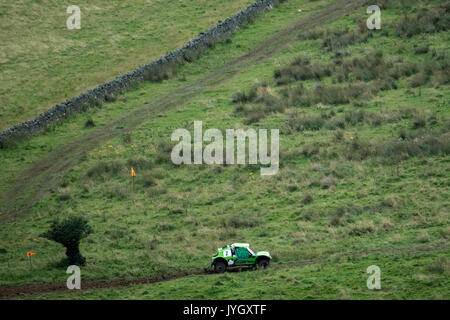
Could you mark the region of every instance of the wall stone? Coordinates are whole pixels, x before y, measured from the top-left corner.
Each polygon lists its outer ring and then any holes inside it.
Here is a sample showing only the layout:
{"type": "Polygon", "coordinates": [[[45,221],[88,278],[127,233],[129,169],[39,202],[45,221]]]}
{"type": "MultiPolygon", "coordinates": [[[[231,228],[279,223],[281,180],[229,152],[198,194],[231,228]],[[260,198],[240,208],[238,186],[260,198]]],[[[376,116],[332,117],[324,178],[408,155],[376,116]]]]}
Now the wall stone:
{"type": "Polygon", "coordinates": [[[213,44],[224,40],[241,27],[252,22],[256,16],[270,10],[280,2],[280,0],[258,0],[253,3],[239,12],[198,35],[183,46],[153,61],[141,66],[134,70],[121,75],[115,79],[99,85],[95,88],[63,102],[42,113],[33,119],[16,125],[7,129],[0,133],[0,148],[6,147],[8,143],[18,138],[24,138],[41,133],[48,126],[64,120],[72,114],[81,112],[96,104],[105,102],[112,97],[124,92],[134,83],[146,80],[158,75],[164,68],[189,61],[200,53],[210,48],[213,44]]]}

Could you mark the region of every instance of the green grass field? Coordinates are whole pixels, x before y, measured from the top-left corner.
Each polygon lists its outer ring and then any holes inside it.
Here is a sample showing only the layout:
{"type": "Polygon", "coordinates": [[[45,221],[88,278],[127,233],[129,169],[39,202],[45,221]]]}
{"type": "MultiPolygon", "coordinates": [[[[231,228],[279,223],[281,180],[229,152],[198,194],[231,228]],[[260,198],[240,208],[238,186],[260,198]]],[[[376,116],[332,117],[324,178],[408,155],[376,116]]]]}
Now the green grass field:
{"type": "MultiPolygon", "coordinates": [[[[82,281],[168,277],[207,265],[217,248],[231,242],[249,242],[255,250],[269,250],[274,257],[271,268],[263,271],[230,273],[219,275],[193,275],[158,283],[103,289],[41,293],[19,297],[50,299],[363,299],[450,299],[449,140],[449,48],[448,15],[438,14],[449,7],[448,1],[382,2],[382,30],[357,32],[368,16],[362,4],[352,11],[341,4],[347,1],[288,0],[202,55],[197,61],[182,66],[174,78],[158,83],[142,83],[113,102],[75,116],[37,136],[0,151],[0,190],[3,204],[0,219],[0,286],[65,282],[68,276],[58,262],[65,256],[63,247],[40,237],[52,219],[78,214],[87,218],[95,232],[80,243],[88,264],[82,268],[82,281]],[[184,127],[192,132],[194,120],[201,120],[205,128],[280,128],[280,171],[275,176],[259,176],[259,166],[173,165],[170,160],[172,130],[184,127]],[[368,290],[366,269],[371,265],[381,267],[382,290],[368,290]],[[32,273],[24,253],[35,250],[32,273]],[[409,34],[401,27],[407,24],[424,27],[409,34]],[[137,176],[132,188],[129,167],[134,166],[137,176]],[[254,98],[236,101],[237,94],[249,96],[256,91],[254,98]],[[96,127],[85,127],[90,119],[96,127]],[[402,21],[405,14],[412,20],[402,21]]],[[[89,87],[102,80],[80,67],[75,76],[91,78],[84,83],[89,87]]],[[[196,6],[173,2],[174,12],[196,10],[196,6]]],[[[250,2],[231,2],[224,16],[250,2]]],[[[125,70],[133,65],[128,55],[114,54],[117,59],[123,58],[125,70]]],[[[136,55],[147,59],[148,51],[135,47],[136,55]]],[[[39,97],[31,96],[35,106],[43,106],[39,97]]],[[[169,48],[157,42],[146,45],[169,48]]],[[[15,104],[21,95],[9,97],[15,104]]],[[[179,41],[184,41],[192,35],[186,33],[179,41]]]]}
{"type": "Polygon", "coordinates": [[[0,53],[0,130],[30,119],[54,105],[83,92],[157,58],[179,47],[203,31],[250,4],[252,0],[233,0],[219,1],[203,0],[165,1],[161,0],[113,1],[98,0],[94,1],[80,0],[76,4],[81,9],[81,30],[67,30],[66,21],[70,14],[66,14],[67,7],[73,3],[50,0],[29,1],[19,0],[0,4],[0,21],[2,49],[0,53]]]}

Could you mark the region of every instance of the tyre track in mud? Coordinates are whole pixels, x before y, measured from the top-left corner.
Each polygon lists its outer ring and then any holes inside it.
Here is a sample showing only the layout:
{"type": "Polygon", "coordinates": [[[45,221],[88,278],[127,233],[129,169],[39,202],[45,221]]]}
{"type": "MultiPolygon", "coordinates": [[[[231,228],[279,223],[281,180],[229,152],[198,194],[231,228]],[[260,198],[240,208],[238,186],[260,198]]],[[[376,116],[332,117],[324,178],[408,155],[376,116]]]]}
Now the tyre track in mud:
{"type": "MultiPolygon", "coordinates": [[[[441,250],[450,248],[450,243],[446,242],[433,245],[425,245],[413,247],[409,247],[381,249],[375,249],[366,251],[354,252],[341,252],[325,257],[319,257],[314,259],[304,260],[294,263],[276,264],[270,269],[279,270],[302,267],[321,263],[325,263],[334,259],[346,257],[360,257],[375,254],[418,254],[441,250]]],[[[212,273],[200,268],[194,268],[186,271],[170,274],[146,278],[130,279],[98,280],[88,280],[82,281],[81,290],[85,291],[95,289],[121,288],[133,285],[151,284],[170,281],[190,276],[201,275],[208,275],[215,276],[212,273]]],[[[66,282],[59,283],[28,284],[15,286],[0,286],[0,299],[16,299],[22,296],[31,296],[48,293],[67,291],[66,282]]]]}
{"type": "Polygon", "coordinates": [[[264,40],[257,47],[246,54],[233,59],[199,80],[159,99],[155,102],[134,110],[131,115],[123,116],[107,125],[91,133],[74,139],[67,144],[61,145],[29,166],[16,178],[11,187],[4,191],[0,208],[0,228],[20,215],[30,210],[35,202],[47,195],[58,183],[63,175],[72,167],[81,162],[83,155],[103,143],[119,135],[133,130],[156,116],[156,112],[160,112],[187,102],[197,95],[230,79],[235,75],[246,70],[264,60],[271,57],[292,42],[297,40],[298,31],[306,31],[318,26],[335,20],[363,6],[368,0],[353,1],[342,0],[310,14],[299,21],[264,40]],[[124,127],[123,123],[128,123],[124,127]]]}

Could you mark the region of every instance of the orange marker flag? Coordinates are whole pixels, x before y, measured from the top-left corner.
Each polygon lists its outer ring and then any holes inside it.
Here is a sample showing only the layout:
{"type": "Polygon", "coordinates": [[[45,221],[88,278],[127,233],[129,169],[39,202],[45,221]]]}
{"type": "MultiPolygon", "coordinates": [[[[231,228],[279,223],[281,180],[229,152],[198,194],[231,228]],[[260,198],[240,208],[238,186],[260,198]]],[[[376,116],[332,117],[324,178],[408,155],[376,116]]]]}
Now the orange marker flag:
{"type": "Polygon", "coordinates": [[[27,252],[27,255],[28,257],[36,254],[35,252],[27,252]]]}
{"type": "Polygon", "coordinates": [[[131,169],[131,173],[132,177],[135,177],[136,175],[134,170],[132,166],[131,169]]]}

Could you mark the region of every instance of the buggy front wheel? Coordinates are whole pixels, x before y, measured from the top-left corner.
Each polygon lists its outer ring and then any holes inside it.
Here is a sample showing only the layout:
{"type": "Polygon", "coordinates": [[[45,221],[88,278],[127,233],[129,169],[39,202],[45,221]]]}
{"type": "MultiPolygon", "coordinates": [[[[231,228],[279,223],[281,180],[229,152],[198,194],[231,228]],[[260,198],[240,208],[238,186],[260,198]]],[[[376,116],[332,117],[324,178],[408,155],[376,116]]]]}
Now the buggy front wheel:
{"type": "Polygon", "coordinates": [[[220,261],[219,261],[214,264],[214,271],[217,273],[224,273],[226,270],[226,264],[224,262],[220,261]]]}

